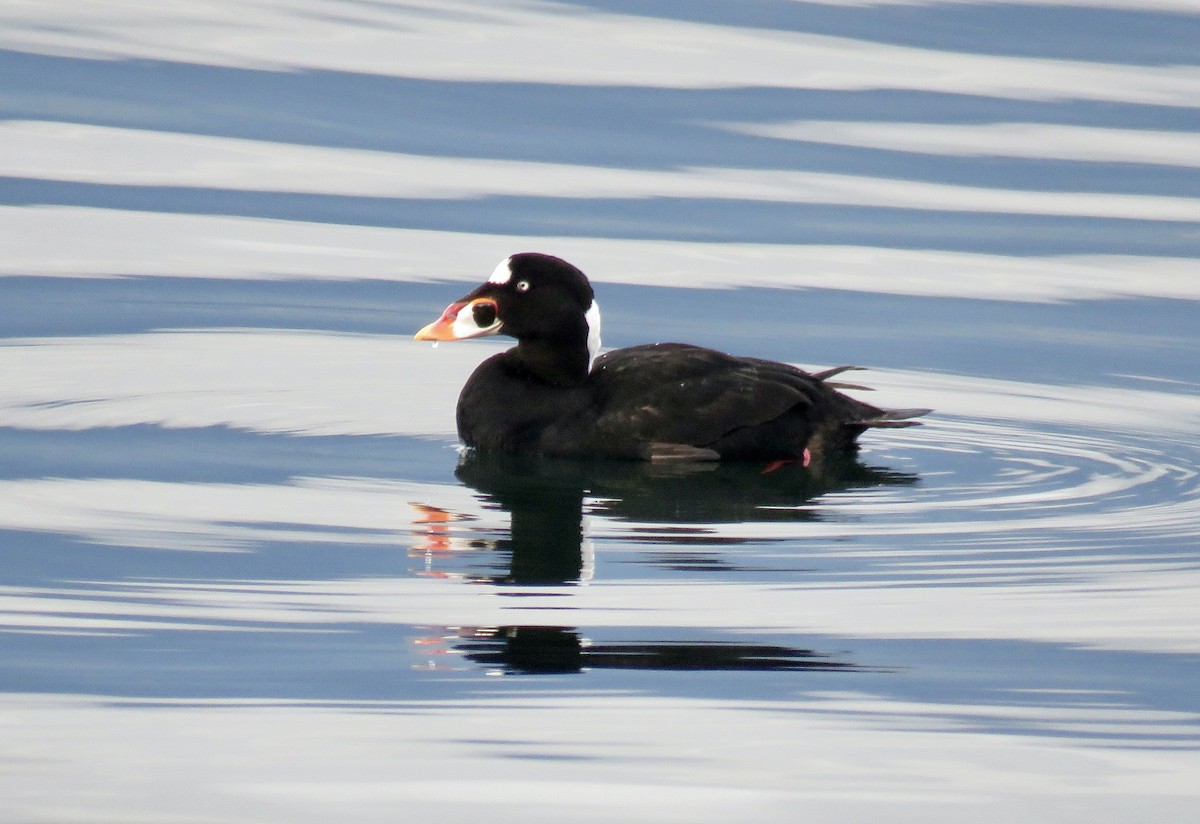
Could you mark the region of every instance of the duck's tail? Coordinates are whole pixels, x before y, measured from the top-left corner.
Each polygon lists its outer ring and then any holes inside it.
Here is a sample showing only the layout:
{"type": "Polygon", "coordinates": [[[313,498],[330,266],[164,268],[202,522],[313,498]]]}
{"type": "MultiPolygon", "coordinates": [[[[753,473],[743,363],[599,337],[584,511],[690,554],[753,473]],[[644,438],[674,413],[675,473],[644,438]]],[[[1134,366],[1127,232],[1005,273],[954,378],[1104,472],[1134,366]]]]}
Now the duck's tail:
{"type": "MultiPolygon", "coordinates": [[[[883,409],[858,401],[857,406],[862,413],[847,423],[859,432],[866,428],[900,428],[921,425],[920,421],[914,419],[930,413],[933,409],[925,408],[883,409]]],[[[870,387],[842,382],[832,382],[827,379],[847,371],[861,370],[865,368],[851,365],[843,365],[815,373],[813,377],[820,379],[829,387],[838,390],[873,391],[870,387]]]]}
{"type": "Polygon", "coordinates": [[[928,408],[908,408],[902,409],[878,410],[878,413],[868,418],[855,421],[858,426],[878,428],[899,428],[922,425],[922,422],[914,419],[928,414],[934,410],[928,408]]]}

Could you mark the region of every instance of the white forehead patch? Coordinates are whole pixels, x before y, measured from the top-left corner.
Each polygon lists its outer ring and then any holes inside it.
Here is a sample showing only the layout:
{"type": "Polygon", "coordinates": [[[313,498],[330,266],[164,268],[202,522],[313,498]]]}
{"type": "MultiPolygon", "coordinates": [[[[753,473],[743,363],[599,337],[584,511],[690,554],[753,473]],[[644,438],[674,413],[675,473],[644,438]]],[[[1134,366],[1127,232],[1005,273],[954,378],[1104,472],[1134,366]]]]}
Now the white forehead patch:
{"type": "Polygon", "coordinates": [[[501,261],[496,267],[487,282],[492,284],[503,285],[508,283],[512,276],[511,256],[501,261]]]}
{"type": "Polygon", "coordinates": [[[591,305],[585,314],[585,321],[588,327],[588,336],[587,343],[589,356],[588,371],[591,367],[601,348],[601,320],[599,307],[597,302],[593,300],[591,305]]]}

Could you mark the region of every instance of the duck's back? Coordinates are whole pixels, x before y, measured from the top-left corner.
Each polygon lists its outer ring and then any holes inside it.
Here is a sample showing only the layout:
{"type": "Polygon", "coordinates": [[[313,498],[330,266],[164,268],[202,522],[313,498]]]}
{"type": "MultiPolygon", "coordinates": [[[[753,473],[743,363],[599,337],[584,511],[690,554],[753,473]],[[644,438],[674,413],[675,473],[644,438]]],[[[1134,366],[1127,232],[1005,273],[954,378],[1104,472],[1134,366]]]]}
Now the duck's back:
{"type": "Polygon", "coordinates": [[[801,458],[806,448],[841,448],[854,439],[854,422],[874,417],[879,410],[838,393],[819,378],[786,364],[753,358],[735,357],[710,349],[682,344],[655,344],[613,351],[596,360],[590,378],[593,420],[590,425],[599,443],[623,444],[622,451],[635,443],[640,457],[703,457],[739,459],[801,458]],[[713,453],[688,455],[688,447],[713,453]]]}

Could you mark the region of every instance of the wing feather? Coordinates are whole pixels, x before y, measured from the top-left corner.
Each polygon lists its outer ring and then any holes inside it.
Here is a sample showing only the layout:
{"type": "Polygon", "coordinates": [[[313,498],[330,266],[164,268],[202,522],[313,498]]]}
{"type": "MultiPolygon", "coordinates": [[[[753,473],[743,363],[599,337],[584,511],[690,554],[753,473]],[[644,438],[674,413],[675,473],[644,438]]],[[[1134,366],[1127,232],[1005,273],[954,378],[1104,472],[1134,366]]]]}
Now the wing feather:
{"type": "Polygon", "coordinates": [[[680,344],[659,344],[618,350],[597,360],[595,371],[600,411],[597,426],[602,431],[637,433],[639,440],[704,446],[739,428],[754,426],[774,419],[798,405],[814,405],[819,397],[818,380],[787,364],[749,358],[737,358],[712,350],[680,344]]]}

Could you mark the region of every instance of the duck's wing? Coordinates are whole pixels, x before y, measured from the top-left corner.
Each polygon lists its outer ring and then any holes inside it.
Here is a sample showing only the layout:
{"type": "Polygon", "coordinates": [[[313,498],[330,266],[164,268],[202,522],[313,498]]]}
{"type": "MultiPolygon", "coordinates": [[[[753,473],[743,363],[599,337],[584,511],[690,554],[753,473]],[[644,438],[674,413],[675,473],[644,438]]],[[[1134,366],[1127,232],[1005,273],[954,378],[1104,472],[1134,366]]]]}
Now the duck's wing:
{"type": "Polygon", "coordinates": [[[598,408],[597,429],[611,437],[626,437],[662,445],[706,446],[737,429],[761,425],[799,407],[811,410],[816,419],[840,398],[855,404],[825,387],[820,379],[789,365],[760,359],[734,357],[709,349],[679,344],[660,344],[617,350],[598,359],[592,373],[598,408]]]}

